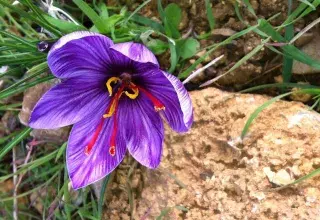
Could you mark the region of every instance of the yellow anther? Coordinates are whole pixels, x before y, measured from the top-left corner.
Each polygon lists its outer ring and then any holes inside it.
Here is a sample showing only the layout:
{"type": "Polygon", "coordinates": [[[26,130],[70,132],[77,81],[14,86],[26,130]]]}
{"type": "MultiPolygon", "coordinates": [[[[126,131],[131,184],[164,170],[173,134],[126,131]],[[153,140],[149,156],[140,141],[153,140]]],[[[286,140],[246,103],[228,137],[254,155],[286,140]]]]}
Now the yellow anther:
{"type": "Polygon", "coordinates": [[[111,117],[114,113],[116,108],[116,101],[114,100],[111,105],[109,110],[108,113],[104,114],[103,117],[103,118],[107,118],[111,117]]]}
{"type": "Polygon", "coordinates": [[[134,92],[132,93],[127,92],[129,91],[125,91],[125,94],[131,99],[136,99],[139,94],[139,89],[137,88],[132,88],[130,89],[134,92]]]}
{"type": "Polygon", "coordinates": [[[119,79],[121,78],[115,77],[111,77],[111,79],[110,77],[106,83],[107,88],[109,93],[109,96],[112,96],[113,89],[111,85],[111,83],[115,83],[121,80],[119,79]]]}

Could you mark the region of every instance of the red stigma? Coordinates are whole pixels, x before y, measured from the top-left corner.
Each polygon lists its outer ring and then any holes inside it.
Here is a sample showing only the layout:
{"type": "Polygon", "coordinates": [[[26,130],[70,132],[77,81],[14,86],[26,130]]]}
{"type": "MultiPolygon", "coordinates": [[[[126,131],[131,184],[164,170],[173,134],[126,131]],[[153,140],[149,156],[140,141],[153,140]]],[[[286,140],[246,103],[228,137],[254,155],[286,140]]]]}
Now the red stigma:
{"type": "MultiPolygon", "coordinates": [[[[85,148],[85,154],[88,155],[90,154],[98,138],[103,126],[105,119],[113,117],[113,125],[109,146],[109,154],[113,157],[116,153],[116,139],[118,130],[118,126],[117,113],[119,101],[123,93],[131,99],[136,99],[140,91],[145,94],[148,98],[153,104],[156,111],[164,110],[165,106],[154,96],[150,92],[143,88],[134,84],[130,82],[123,83],[118,90],[113,96],[103,116],[90,141],[85,148]],[[129,91],[124,91],[125,87],[131,89],[133,93],[127,92],[129,91]]],[[[110,96],[112,95],[112,88],[110,84],[115,81],[117,81],[117,77],[111,77],[106,84],[109,92],[110,96]]]]}
{"type": "Polygon", "coordinates": [[[165,108],[165,106],[154,96],[149,92],[143,88],[139,86],[134,85],[134,86],[131,87],[135,88],[135,87],[137,88],[147,96],[153,104],[156,111],[164,110],[165,108]]]}
{"type": "Polygon", "coordinates": [[[91,153],[92,149],[96,142],[101,131],[103,126],[104,119],[103,117],[95,131],[93,136],[88,144],[85,148],[85,153],[87,156],[91,153]]]}

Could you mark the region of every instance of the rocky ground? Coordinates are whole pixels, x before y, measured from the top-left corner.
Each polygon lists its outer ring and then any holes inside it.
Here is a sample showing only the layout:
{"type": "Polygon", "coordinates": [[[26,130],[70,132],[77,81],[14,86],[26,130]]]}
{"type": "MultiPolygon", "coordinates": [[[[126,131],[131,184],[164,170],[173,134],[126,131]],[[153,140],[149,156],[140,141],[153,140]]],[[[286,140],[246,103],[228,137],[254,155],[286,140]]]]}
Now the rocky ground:
{"type": "Polygon", "coordinates": [[[320,219],[320,202],[319,177],[280,191],[273,191],[275,187],[287,184],[315,169],[320,167],[320,139],[319,135],[320,123],[320,115],[310,110],[301,103],[293,102],[279,101],[262,112],[254,122],[247,135],[241,143],[239,137],[246,121],[254,110],[270,98],[259,95],[226,93],[212,87],[204,90],[191,93],[195,110],[195,122],[190,132],[184,135],[179,135],[167,128],[163,157],[160,168],[156,170],[146,170],[140,167],[134,171],[132,177],[128,178],[128,168],[131,162],[124,163],[115,174],[114,181],[109,187],[107,203],[108,207],[105,211],[105,219],[130,219],[130,211],[135,219],[154,219],[159,216],[165,216],[165,219],[302,219],[320,219]]]}

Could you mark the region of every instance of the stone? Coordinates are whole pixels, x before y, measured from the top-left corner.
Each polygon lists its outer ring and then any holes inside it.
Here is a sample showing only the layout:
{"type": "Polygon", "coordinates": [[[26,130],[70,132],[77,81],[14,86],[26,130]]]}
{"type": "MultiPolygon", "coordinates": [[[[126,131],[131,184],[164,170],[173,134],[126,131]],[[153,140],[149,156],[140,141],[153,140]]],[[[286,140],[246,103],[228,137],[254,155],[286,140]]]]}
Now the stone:
{"type": "MultiPolygon", "coordinates": [[[[320,35],[318,34],[316,34],[310,42],[301,48],[302,51],[311,57],[316,60],[320,60],[320,45],[319,43],[320,39],[320,35]]],[[[311,74],[315,74],[320,73],[320,69],[316,69],[306,64],[304,64],[295,60],[294,59],[292,73],[295,74],[300,75],[311,74]]]]}
{"type": "MultiPolygon", "coordinates": [[[[51,81],[38,84],[35,86],[30,88],[25,91],[22,104],[22,108],[18,116],[19,116],[20,121],[23,125],[28,126],[28,122],[32,111],[38,101],[53,85],[57,83],[56,79],[51,81]]],[[[56,143],[61,144],[66,141],[67,141],[69,133],[70,128],[68,127],[63,127],[65,128],[53,129],[35,129],[31,132],[31,136],[33,137],[38,141],[42,141],[56,143]]]]}
{"type": "Polygon", "coordinates": [[[115,174],[115,181],[110,183],[108,205],[104,212],[104,219],[120,219],[119,216],[130,216],[134,219],[155,219],[160,216],[170,219],[316,219],[320,216],[319,210],[320,201],[314,197],[320,193],[316,190],[320,187],[319,178],[311,179],[278,192],[270,191],[274,186],[264,172],[264,167],[272,167],[272,172],[281,176],[290,176],[290,180],[297,179],[316,169],[312,166],[319,163],[311,158],[320,158],[320,143],[319,122],[313,118],[320,117],[318,113],[311,111],[301,103],[284,101],[279,101],[265,109],[253,122],[248,133],[242,141],[238,141],[245,123],[252,112],[257,108],[270,99],[270,97],[260,95],[227,93],[214,88],[208,88],[203,90],[190,92],[194,107],[194,123],[191,130],[185,134],[177,134],[167,127],[162,162],[157,170],[149,170],[139,165],[133,173],[133,177],[141,178],[140,187],[133,188],[122,182],[120,176],[126,178],[130,165],[121,164],[127,168],[119,168],[115,174]],[[303,117],[299,116],[299,123],[292,123],[291,119],[295,118],[303,112],[303,117]],[[131,209],[128,201],[128,192],[132,193],[132,204],[131,209]],[[295,159],[291,156],[298,152],[300,156],[295,159]],[[288,168],[289,163],[292,168],[288,168]]]}
{"type": "MultiPolygon", "coordinates": [[[[297,87],[291,89],[293,90],[290,91],[294,92],[290,95],[290,99],[294,101],[299,101],[305,103],[309,102],[312,99],[313,95],[306,93],[302,93],[298,91],[302,89],[300,88],[295,88],[297,87]]],[[[299,82],[297,83],[300,84],[306,84],[306,85],[309,83],[299,82]]]]}
{"type": "Polygon", "coordinates": [[[19,114],[19,118],[21,123],[26,126],[28,126],[28,122],[32,111],[34,107],[38,101],[46,91],[47,91],[52,87],[52,83],[45,82],[36,85],[28,89],[24,92],[24,95],[22,104],[22,108],[19,114]]]}

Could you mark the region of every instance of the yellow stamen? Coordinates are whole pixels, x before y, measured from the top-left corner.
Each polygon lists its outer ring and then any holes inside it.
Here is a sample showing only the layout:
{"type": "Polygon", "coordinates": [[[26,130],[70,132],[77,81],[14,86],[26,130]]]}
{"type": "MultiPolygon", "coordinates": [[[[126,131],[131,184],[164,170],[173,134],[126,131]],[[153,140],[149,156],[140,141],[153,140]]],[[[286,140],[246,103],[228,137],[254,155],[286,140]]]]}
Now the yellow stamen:
{"type": "Polygon", "coordinates": [[[132,88],[130,89],[134,92],[132,93],[127,92],[129,91],[125,91],[125,94],[131,99],[136,99],[139,94],[139,89],[137,88],[132,88]]]}
{"type": "Polygon", "coordinates": [[[111,105],[109,110],[108,113],[104,114],[103,117],[103,118],[107,118],[112,116],[115,111],[116,107],[115,109],[116,105],[116,100],[114,100],[111,105]]]}
{"type": "Polygon", "coordinates": [[[109,96],[112,96],[113,89],[111,85],[111,83],[115,83],[121,80],[119,79],[121,78],[115,77],[111,77],[111,79],[110,77],[106,83],[107,88],[109,93],[109,96]]]}

